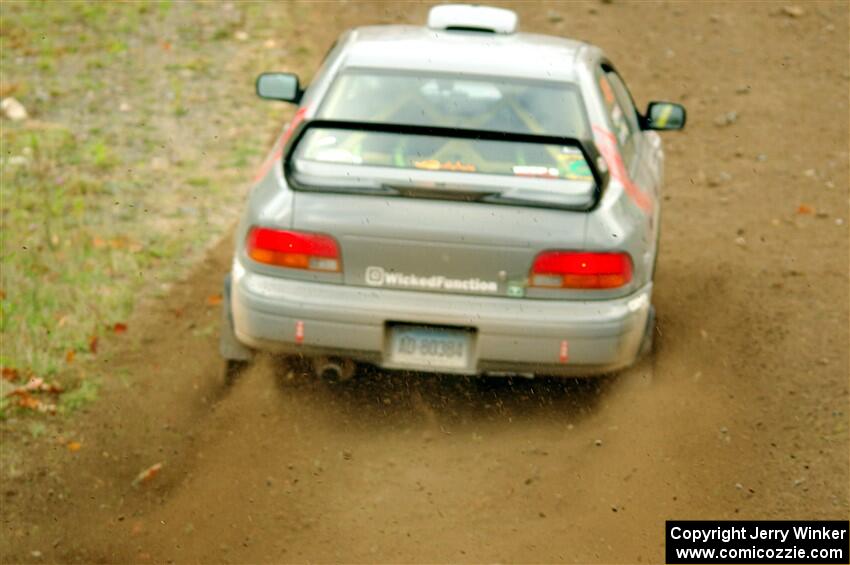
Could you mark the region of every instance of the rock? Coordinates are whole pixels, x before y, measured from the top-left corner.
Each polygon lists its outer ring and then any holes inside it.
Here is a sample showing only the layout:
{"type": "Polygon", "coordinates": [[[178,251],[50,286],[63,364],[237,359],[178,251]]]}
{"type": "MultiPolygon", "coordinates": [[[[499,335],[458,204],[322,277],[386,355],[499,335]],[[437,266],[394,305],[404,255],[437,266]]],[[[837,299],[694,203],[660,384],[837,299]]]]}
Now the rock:
{"type": "Polygon", "coordinates": [[[551,23],[558,23],[563,21],[563,16],[557,12],[553,10],[550,10],[547,14],[547,20],[551,23]]]}
{"type": "Polygon", "coordinates": [[[167,169],[169,164],[167,158],[160,156],[158,156],[151,159],[150,165],[152,169],[157,170],[163,170],[167,169]]]}
{"type": "Polygon", "coordinates": [[[13,97],[7,97],[0,102],[0,106],[4,115],[9,119],[13,121],[21,121],[28,118],[28,113],[23,105],[13,97]]]}
{"type": "Polygon", "coordinates": [[[793,18],[799,18],[805,15],[805,11],[802,7],[794,5],[790,5],[782,8],[782,13],[787,16],[793,18]]]}
{"type": "Polygon", "coordinates": [[[741,95],[749,94],[751,89],[752,88],[748,85],[741,85],[736,88],[735,93],[741,95]]]}
{"type": "Polygon", "coordinates": [[[235,32],[234,37],[236,40],[241,41],[247,41],[249,38],[249,34],[243,30],[238,30],[240,31],[235,32]]]}
{"type": "Polygon", "coordinates": [[[762,153],[763,154],[758,154],[756,158],[756,161],[761,162],[765,162],[767,159],[767,155],[762,153]]]}
{"type": "Polygon", "coordinates": [[[123,112],[127,112],[131,110],[131,108],[130,104],[125,101],[122,101],[119,106],[119,111],[123,112]]]}
{"type": "Polygon", "coordinates": [[[738,119],[738,115],[736,111],[731,111],[726,113],[718,115],[714,120],[714,124],[719,127],[724,127],[735,123],[738,119]]]}
{"type": "Polygon", "coordinates": [[[712,177],[708,182],[708,186],[712,187],[716,187],[729,182],[732,180],[732,175],[726,172],[720,172],[716,177],[712,177]]]}
{"type": "Polygon", "coordinates": [[[13,166],[25,166],[29,163],[29,159],[25,156],[20,156],[16,155],[9,158],[8,161],[8,165],[13,166]]]}
{"type": "Polygon", "coordinates": [[[598,447],[602,446],[603,443],[601,439],[597,439],[596,441],[595,439],[594,445],[598,447]]]}
{"type": "Polygon", "coordinates": [[[741,246],[746,246],[746,239],[742,236],[738,236],[735,240],[736,245],[741,246]]]}

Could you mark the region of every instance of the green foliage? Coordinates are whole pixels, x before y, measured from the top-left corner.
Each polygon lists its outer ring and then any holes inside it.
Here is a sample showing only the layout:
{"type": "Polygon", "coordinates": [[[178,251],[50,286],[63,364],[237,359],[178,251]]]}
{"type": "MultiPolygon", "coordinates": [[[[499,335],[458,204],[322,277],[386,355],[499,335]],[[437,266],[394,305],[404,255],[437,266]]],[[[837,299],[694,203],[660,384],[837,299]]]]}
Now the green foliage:
{"type": "MultiPolygon", "coordinates": [[[[277,36],[291,24],[284,18],[269,15],[290,10],[289,6],[237,3],[230,7],[159,1],[141,2],[3,2],[0,58],[3,96],[12,95],[24,104],[32,118],[21,123],[4,120],[0,139],[0,365],[61,384],[60,412],[72,411],[97,395],[98,374],[79,380],[74,369],[104,353],[92,347],[92,339],[107,334],[116,322],[127,323],[137,295],[161,296],[167,284],[197,260],[200,251],[227,228],[244,196],[244,186],[267,149],[271,119],[282,125],[286,110],[256,107],[261,119],[251,120],[243,98],[250,93],[254,73],[277,63],[278,53],[268,49],[256,49],[258,38],[277,36]],[[238,30],[250,29],[252,41],[238,42],[232,38],[238,30]]],[[[16,402],[0,395],[0,420],[17,410],[16,402]]]]}
{"type": "Polygon", "coordinates": [[[90,380],[83,380],[79,386],[72,390],[63,394],[59,404],[59,411],[62,413],[70,413],[86,406],[97,398],[100,386],[98,382],[90,380]]]}

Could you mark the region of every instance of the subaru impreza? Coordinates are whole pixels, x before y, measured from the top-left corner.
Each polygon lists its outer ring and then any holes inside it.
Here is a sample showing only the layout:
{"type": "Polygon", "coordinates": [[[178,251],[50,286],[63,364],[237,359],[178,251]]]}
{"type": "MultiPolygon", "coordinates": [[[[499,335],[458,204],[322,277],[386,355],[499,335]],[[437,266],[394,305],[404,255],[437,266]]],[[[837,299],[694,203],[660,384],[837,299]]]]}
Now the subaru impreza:
{"type": "Polygon", "coordinates": [[[620,73],[600,48],[577,40],[519,32],[516,13],[504,9],[466,5],[443,5],[432,8],[425,26],[388,25],[350,29],[333,46],[308,88],[291,73],[263,73],[255,82],[259,97],[298,105],[257,175],[237,230],[232,268],[225,280],[221,350],[230,377],[260,350],[310,359],[317,373],[345,380],[363,363],[389,369],[473,375],[595,376],[627,367],[651,348],[654,333],[653,276],[657,256],[664,155],[658,130],[682,129],[687,118],[682,105],[653,101],[640,113],[620,73]]]}

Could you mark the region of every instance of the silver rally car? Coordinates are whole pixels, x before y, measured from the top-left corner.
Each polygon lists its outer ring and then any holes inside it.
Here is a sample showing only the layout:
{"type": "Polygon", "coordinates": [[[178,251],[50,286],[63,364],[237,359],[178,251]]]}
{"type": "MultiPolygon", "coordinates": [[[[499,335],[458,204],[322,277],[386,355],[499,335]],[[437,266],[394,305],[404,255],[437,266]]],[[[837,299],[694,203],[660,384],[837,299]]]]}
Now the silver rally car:
{"type": "Polygon", "coordinates": [[[682,105],[654,101],[640,114],[614,65],[597,46],[569,39],[517,32],[517,14],[505,9],[466,5],[441,5],[431,9],[426,27],[393,25],[350,29],[337,40],[309,88],[302,89],[295,74],[266,72],[257,79],[258,96],[299,105],[259,172],[239,226],[232,269],[225,282],[221,351],[231,378],[258,350],[299,356],[311,360],[316,373],[342,380],[353,375],[358,361],[389,369],[465,374],[585,376],[611,372],[630,365],[651,347],[655,324],[651,299],[659,229],[659,195],[663,181],[664,154],[657,130],[682,129],[687,118],[682,105]]]}

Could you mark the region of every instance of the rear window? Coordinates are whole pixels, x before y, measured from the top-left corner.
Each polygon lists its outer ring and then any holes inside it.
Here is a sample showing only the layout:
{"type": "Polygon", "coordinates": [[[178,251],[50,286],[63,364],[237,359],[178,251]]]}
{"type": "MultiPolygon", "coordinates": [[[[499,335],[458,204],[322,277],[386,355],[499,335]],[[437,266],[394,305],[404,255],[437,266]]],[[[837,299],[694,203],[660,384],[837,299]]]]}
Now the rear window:
{"type": "Polygon", "coordinates": [[[337,78],[316,116],[298,139],[288,158],[289,184],[299,189],[379,193],[412,197],[445,198],[557,206],[584,209],[592,205],[597,184],[578,140],[590,138],[582,102],[576,86],[565,83],[534,82],[497,79],[412,75],[350,71],[337,78]]]}
{"type": "Polygon", "coordinates": [[[584,106],[578,87],[570,83],[501,78],[418,74],[353,69],[344,72],[334,81],[317,115],[319,119],[416,125],[569,137],[584,139],[591,138],[584,106]]]}
{"type": "Polygon", "coordinates": [[[298,144],[295,159],[325,163],[455,172],[590,181],[594,178],[579,147],[509,141],[473,139],[368,131],[316,128],[308,130],[298,144]]]}

